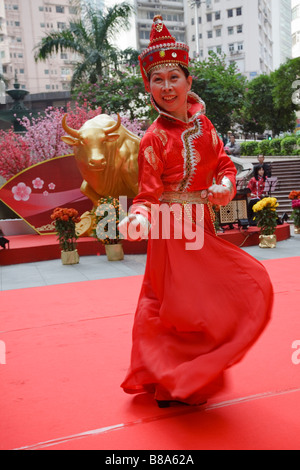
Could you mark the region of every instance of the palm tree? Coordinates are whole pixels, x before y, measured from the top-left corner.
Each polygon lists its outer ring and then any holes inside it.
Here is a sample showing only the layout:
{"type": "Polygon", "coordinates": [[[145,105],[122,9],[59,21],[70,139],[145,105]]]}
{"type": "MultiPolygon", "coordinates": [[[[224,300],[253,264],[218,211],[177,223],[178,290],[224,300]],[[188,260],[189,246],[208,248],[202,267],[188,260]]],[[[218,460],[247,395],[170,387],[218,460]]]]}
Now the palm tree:
{"type": "Polygon", "coordinates": [[[130,27],[129,19],[133,9],[129,3],[124,2],[109,8],[104,13],[89,6],[85,6],[85,12],[82,18],[71,23],[67,29],[57,32],[53,32],[44,37],[36,47],[37,51],[35,55],[35,60],[45,60],[53,54],[62,51],[70,50],[79,54],[82,60],[75,64],[71,85],[72,90],[76,84],[87,80],[92,83],[96,83],[98,78],[102,76],[106,68],[112,65],[117,68],[119,49],[111,43],[115,35],[122,30],[128,30],[130,27]]]}

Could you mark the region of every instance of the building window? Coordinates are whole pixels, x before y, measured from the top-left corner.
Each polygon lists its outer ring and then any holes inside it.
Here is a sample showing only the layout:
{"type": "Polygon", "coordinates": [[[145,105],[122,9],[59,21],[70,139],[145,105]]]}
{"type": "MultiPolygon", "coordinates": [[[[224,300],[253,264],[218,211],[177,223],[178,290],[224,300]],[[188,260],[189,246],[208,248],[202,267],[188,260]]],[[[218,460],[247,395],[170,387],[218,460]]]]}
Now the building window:
{"type": "Polygon", "coordinates": [[[56,13],[64,13],[64,6],[57,5],[56,8],[56,13]]]}
{"type": "Polygon", "coordinates": [[[221,28],[217,28],[219,29],[216,29],[216,37],[221,37],[221,28]]]}
{"type": "Polygon", "coordinates": [[[212,20],[212,13],[208,13],[207,15],[206,13],[207,21],[207,22],[211,22],[212,20]]]}
{"type": "Polygon", "coordinates": [[[236,16],[241,16],[242,14],[242,7],[238,7],[236,10],[236,16]]]}
{"type": "Polygon", "coordinates": [[[213,31],[211,30],[209,31],[207,31],[207,36],[209,39],[213,37],[213,31]]]}
{"type": "Polygon", "coordinates": [[[233,16],[233,9],[228,9],[227,12],[228,18],[234,17],[233,16]]]}
{"type": "Polygon", "coordinates": [[[234,28],[232,27],[228,27],[228,35],[233,35],[234,33],[234,28]]]}
{"type": "Polygon", "coordinates": [[[296,5],[292,10],[292,21],[298,19],[296,18],[300,18],[300,5],[296,5]]]}
{"type": "Polygon", "coordinates": [[[234,52],[235,48],[234,49],[234,44],[232,43],[230,44],[229,45],[229,52],[234,52]]]}
{"type": "Polygon", "coordinates": [[[221,18],[221,11],[217,11],[216,13],[215,11],[215,20],[220,20],[221,18]]]}
{"type": "Polygon", "coordinates": [[[237,33],[242,33],[243,31],[243,25],[238,25],[237,28],[237,33]]]}

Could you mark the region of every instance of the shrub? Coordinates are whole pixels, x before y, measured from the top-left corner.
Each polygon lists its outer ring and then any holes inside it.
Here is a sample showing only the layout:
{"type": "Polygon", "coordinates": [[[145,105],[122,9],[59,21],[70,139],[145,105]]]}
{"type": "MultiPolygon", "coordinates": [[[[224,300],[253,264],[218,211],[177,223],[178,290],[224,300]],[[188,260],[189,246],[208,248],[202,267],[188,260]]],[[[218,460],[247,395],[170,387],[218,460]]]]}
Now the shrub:
{"type": "Polygon", "coordinates": [[[272,139],[270,142],[271,155],[276,156],[280,156],[281,154],[281,138],[274,138],[276,139],[272,139]]]}
{"type": "Polygon", "coordinates": [[[270,143],[271,142],[267,139],[260,141],[258,145],[259,153],[260,153],[267,156],[267,155],[271,155],[270,143]]]}
{"type": "Polygon", "coordinates": [[[241,154],[244,156],[255,156],[259,154],[258,143],[259,142],[254,141],[251,141],[247,142],[242,142],[241,145],[241,154]]]}
{"type": "Polygon", "coordinates": [[[296,137],[290,136],[286,136],[288,137],[283,138],[281,142],[281,149],[282,153],[281,154],[286,156],[288,155],[292,155],[293,152],[297,143],[297,141],[296,137]]]}

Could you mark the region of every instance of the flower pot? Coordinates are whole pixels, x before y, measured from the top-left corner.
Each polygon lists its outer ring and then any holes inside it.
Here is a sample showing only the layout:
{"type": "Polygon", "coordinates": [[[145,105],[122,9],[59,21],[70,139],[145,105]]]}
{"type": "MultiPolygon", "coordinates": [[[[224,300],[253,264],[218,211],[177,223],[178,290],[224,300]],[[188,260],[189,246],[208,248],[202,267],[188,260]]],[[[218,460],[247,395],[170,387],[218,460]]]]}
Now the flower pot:
{"type": "Polygon", "coordinates": [[[124,253],[122,244],[113,244],[109,245],[105,245],[105,249],[108,261],[116,261],[123,260],[124,258],[124,253]]]}
{"type": "Polygon", "coordinates": [[[277,241],[275,233],[271,235],[260,235],[259,237],[260,241],[259,246],[261,248],[275,248],[276,246],[277,241]]]}
{"type": "Polygon", "coordinates": [[[294,228],[294,234],[300,234],[300,227],[296,226],[294,228]]]}
{"type": "Polygon", "coordinates": [[[77,249],[76,249],[72,251],[61,251],[61,257],[62,263],[63,265],[67,265],[78,264],[79,262],[79,255],[77,249]]]}

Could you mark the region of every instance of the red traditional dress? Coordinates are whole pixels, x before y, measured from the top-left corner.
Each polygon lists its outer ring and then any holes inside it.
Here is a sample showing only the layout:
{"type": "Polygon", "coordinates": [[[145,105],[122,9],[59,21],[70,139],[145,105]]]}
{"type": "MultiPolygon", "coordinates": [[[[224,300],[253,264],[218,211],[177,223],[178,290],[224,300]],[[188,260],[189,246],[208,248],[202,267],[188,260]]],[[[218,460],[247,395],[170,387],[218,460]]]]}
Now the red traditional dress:
{"type": "Polygon", "coordinates": [[[256,198],[260,199],[264,196],[265,186],[265,179],[262,177],[258,176],[258,180],[254,177],[251,178],[248,184],[248,187],[251,191],[251,198],[256,198]]]}
{"type": "MultiPolygon", "coordinates": [[[[189,121],[186,123],[162,112],[146,133],[141,141],[139,157],[139,193],[130,212],[144,214],[152,224],[150,205],[181,204],[182,217],[187,213],[184,201],[202,204],[204,216],[204,245],[198,250],[187,250],[185,233],[179,240],[175,236],[157,238],[149,237],[146,269],[134,321],[131,363],[127,376],[121,386],[128,393],[152,392],[157,400],[177,400],[192,404],[200,403],[223,387],[223,372],[241,359],[263,331],[270,317],[273,298],[272,284],[263,265],[237,247],[216,236],[212,220],[212,209],[205,199],[206,191],[213,183],[231,182],[234,197],[236,169],[224,151],[223,146],[212,124],[204,114],[203,102],[192,92],[189,96],[189,121]]],[[[197,205],[193,203],[190,217],[195,223],[197,205]]],[[[170,218],[171,230],[176,222],[175,212],[170,218]]]]}

